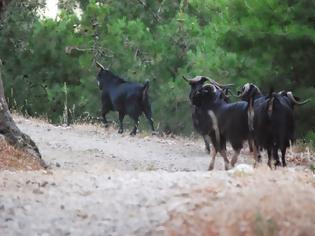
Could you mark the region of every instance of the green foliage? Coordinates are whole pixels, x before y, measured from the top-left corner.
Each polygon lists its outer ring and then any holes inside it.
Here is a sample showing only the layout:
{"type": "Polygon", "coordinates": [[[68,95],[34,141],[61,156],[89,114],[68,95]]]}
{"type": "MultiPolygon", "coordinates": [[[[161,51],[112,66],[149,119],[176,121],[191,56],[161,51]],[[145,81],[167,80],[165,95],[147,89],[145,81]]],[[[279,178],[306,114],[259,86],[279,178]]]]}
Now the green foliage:
{"type": "MultiPolygon", "coordinates": [[[[65,101],[64,87],[66,82],[67,90],[67,106],[70,122],[87,117],[98,117],[100,113],[100,101],[95,79],[97,71],[94,61],[99,61],[118,75],[129,80],[141,82],[150,80],[150,94],[152,102],[154,119],[162,130],[185,133],[192,131],[190,106],[188,100],[189,87],[180,77],[185,76],[207,75],[223,83],[234,82],[237,88],[247,82],[254,82],[266,92],[272,87],[276,90],[292,90],[298,96],[302,98],[314,97],[315,55],[314,2],[306,0],[281,1],[277,0],[260,1],[230,0],[154,1],[120,1],[106,0],[98,1],[59,1],[59,6],[63,9],[56,20],[40,18],[36,15],[38,3],[21,9],[17,1],[13,1],[6,17],[2,20],[0,36],[0,55],[5,64],[3,77],[5,81],[6,93],[10,106],[30,115],[47,115],[52,122],[61,122],[63,118],[65,101]],[[75,15],[74,7],[81,7],[82,13],[80,17],[75,15]]],[[[304,136],[309,130],[308,138],[315,130],[315,101],[301,107],[296,107],[297,125],[297,135],[304,136]]]]}
{"type": "Polygon", "coordinates": [[[310,141],[313,147],[315,147],[315,132],[313,131],[308,131],[305,137],[306,139],[306,140],[310,141]]]}

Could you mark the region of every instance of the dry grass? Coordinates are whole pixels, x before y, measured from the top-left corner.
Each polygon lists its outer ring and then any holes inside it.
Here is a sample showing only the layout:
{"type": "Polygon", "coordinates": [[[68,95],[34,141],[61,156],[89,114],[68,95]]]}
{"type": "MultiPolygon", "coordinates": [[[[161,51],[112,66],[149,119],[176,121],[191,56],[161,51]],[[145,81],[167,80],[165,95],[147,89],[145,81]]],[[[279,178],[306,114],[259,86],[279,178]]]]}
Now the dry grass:
{"type": "Polygon", "coordinates": [[[0,141],[0,170],[13,170],[11,171],[20,170],[37,170],[42,169],[42,168],[39,161],[35,158],[17,149],[12,146],[7,144],[4,140],[0,141]]]}
{"type": "Polygon", "coordinates": [[[288,170],[270,171],[262,167],[252,175],[240,177],[235,176],[229,181],[223,180],[212,185],[204,189],[197,189],[186,196],[190,199],[191,208],[187,211],[176,211],[171,212],[171,218],[164,226],[167,235],[205,235],[214,236],[218,235],[231,236],[252,235],[261,236],[286,235],[309,236],[314,235],[315,229],[315,180],[314,175],[309,172],[303,172],[288,170]]]}

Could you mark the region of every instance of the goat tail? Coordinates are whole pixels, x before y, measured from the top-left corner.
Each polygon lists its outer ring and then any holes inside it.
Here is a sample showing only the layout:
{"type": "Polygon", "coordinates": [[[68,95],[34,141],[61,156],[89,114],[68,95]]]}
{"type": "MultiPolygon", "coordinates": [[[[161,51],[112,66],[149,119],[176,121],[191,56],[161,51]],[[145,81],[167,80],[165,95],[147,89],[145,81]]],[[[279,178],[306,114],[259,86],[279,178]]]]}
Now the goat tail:
{"type": "Polygon", "coordinates": [[[275,95],[273,87],[271,87],[269,91],[268,97],[267,100],[268,100],[267,105],[267,113],[269,117],[270,118],[273,112],[274,106],[275,95]]]}
{"type": "Polygon", "coordinates": [[[146,80],[143,86],[142,95],[142,101],[145,102],[147,100],[148,96],[149,82],[149,80],[146,80]]]}

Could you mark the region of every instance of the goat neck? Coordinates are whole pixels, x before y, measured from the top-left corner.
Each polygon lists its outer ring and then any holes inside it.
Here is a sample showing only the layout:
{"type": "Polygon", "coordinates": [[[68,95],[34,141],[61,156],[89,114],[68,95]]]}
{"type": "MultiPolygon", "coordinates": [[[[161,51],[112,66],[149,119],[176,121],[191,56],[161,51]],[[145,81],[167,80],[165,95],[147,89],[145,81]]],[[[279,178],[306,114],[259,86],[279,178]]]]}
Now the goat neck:
{"type": "Polygon", "coordinates": [[[99,77],[103,82],[103,84],[108,86],[114,84],[118,84],[125,83],[126,81],[119,77],[115,75],[110,71],[106,70],[101,70],[103,71],[100,71],[99,77]]]}

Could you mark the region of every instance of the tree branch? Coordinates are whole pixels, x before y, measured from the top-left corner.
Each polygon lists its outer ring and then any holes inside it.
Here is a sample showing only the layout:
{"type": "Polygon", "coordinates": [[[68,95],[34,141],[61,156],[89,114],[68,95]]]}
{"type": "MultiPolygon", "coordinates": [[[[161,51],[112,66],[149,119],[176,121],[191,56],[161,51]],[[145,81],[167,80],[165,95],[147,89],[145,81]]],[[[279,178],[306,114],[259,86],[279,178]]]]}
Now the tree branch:
{"type": "Polygon", "coordinates": [[[150,9],[146,3],[141,0],[135,0],[142,5],[146,10],[147,8],[157,23],[161,20],[160,19],[159,15],[156,15],[155,12],[150,9]]]}

